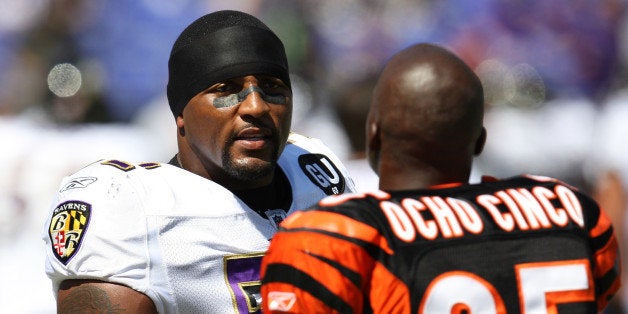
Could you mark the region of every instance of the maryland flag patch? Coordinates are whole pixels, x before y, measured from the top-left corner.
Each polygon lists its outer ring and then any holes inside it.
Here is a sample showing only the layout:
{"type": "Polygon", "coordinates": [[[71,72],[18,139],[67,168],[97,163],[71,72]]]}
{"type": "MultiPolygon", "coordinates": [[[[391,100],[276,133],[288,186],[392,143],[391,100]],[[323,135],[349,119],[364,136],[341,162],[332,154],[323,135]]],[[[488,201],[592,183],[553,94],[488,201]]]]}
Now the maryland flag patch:
{"type": "Polygon", "coordinates": [[[56,258],[65,265],[76,254],[88,225],[91,213],[91,205],[87,203],[79,201],[68,201],[59,205],[54,209],[53,214],[49,228],[49,235],[52,246],[52,250],[56,258]]]}

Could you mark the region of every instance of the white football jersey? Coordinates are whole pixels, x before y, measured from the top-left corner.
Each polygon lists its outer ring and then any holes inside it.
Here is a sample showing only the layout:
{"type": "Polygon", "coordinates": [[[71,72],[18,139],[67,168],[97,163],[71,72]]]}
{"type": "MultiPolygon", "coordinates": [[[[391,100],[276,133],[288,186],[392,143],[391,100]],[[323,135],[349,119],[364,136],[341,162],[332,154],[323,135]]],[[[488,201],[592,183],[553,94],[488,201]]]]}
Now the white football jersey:
{"type": "MultiPolygon", "coordinates": [[[[281,210],[269,210],[266,218],[252,210],[231,192],[214,182],[172,165],[157,163],[132,164],[116,160],[104,160],[92,164],[64,179],[54,200],[42,236],[47,245],[46,272],[52,281],[55,294],[61,282],[68,279],[94,279],[126,285],[150,297],[160,313],[248,313],[260,311],[260,263],[279,222],[287,215],[281,210]]],[[[354,184],[338,158],[318,140],[292,134],[278,162],[291,184],[293,201],[287,214],[311,206],[327,195],[355,191],[354,184]]]]}

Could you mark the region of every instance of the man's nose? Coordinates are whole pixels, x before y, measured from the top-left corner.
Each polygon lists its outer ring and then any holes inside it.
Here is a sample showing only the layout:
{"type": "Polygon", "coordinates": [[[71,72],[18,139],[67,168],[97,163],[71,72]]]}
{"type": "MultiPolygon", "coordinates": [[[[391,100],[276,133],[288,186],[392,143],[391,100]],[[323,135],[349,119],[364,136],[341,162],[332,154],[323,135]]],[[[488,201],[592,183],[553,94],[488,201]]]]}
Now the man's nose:
{"type": "Polygon", "coordinates": [[[242,112],[246,114],[256,115],[260,115],[264,114],[270,110],[270,107],[262,95],[263,91],[253,84],[248,87],[243,99],[238,109],[242,112]]]}

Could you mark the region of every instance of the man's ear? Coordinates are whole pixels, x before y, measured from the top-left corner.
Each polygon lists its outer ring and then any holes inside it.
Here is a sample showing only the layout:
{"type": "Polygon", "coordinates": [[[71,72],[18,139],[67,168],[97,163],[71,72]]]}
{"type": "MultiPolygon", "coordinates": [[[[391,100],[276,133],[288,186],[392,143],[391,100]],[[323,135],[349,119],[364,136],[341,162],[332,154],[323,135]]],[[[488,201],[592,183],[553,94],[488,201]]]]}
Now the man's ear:
{"type": "Polygon", "coordinates": [[[367,149],[370,150],[375,151],[379,151],[381,147],[380,132],[380,130],[378,124],[374,121],[370,121],[368,124],[367,128],[367,132],[366,136],[367,140],[367,149]]]}
{"type": "Polygon", "coordinates": [[[379,162],[381,146],[381,135],[379,126],[377,122],[371,120],[368,122],[366,132],[366,149],[368,161],[370,166],[375,173],[379,175],[379,162]]]}
{"type": "Polygon", "coordinates": [[[177,129],[179,136],[183,137],[185,136],[184,119],[181,113],[176,118],[176,123],[177,129]]]}
{"type": "Polygon", "coordinates": [[[480,135],[476,142],[474,154],[477,156],[478,155],[482,152],[486,142],[487,136],[487,132],[485,128],[483,127],[480,135]]]}

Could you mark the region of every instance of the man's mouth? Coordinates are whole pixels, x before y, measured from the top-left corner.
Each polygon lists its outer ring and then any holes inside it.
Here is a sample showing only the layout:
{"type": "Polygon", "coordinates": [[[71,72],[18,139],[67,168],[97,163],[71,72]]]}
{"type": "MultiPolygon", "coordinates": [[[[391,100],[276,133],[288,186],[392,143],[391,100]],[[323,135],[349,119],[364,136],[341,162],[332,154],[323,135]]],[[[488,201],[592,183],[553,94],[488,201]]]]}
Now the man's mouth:
{"type": "Polygon", "coordinates": [[[270,142],[272,133],[270,130],[263,128],[248,128],[239,132],[235,138],[235,142],[247,149],[255,150],[264,148],[270,142]]]}

